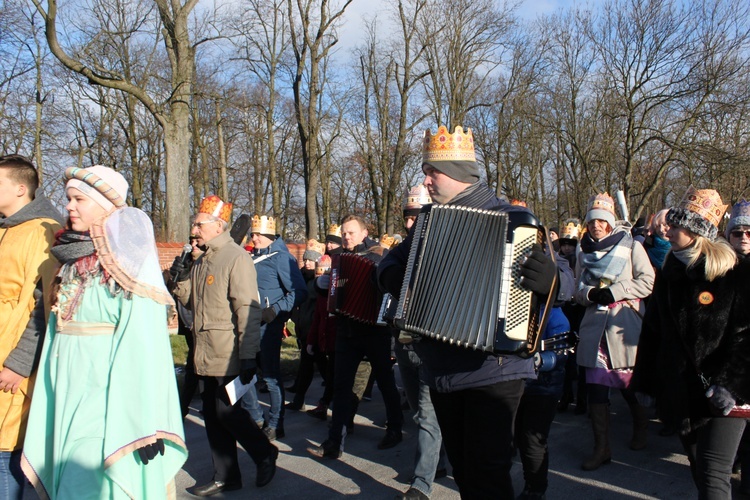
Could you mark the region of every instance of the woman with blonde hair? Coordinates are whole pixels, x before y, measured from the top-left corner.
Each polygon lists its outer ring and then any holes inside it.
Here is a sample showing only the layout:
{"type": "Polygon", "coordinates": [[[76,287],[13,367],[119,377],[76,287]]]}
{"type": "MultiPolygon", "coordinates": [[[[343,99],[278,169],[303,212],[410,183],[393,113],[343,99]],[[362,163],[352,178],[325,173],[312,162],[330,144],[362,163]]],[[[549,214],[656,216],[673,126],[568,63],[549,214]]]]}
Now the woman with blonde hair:
{"type": "Polygon", "coordinates": [[[670,209],[666,219],[670,227],[666,234],[671,244],[645,315],[632,387],[640,401],[647,403],[656,397],[660,419],[678,429],[681,441],[690,461],[691,471],[701,499],[731,499],[730,477],[733,461],[746,422],[745,418],[729,418],[737,414],[736,405],[750,401],[750,260],[739,261],[733,248],[718,236],[718,226],[726,209],[716,191],[709,189],[697,190],[691,187],[677,207],[670,209]]]}

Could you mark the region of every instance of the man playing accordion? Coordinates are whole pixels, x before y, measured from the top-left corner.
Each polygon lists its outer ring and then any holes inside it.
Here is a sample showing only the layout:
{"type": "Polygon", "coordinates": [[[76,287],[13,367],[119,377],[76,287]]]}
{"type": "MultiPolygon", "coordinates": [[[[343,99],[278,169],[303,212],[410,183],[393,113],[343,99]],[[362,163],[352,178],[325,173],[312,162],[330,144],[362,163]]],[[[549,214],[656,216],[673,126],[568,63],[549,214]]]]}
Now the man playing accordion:
{"type": "MultiPolygon", "coordinates": [[[[513,422],[524,387],[524,379],[536,377],[533,360],[515,355],[500,355],[481,350],[469,349],[424,337],[414,346],[426,367],[423,375],[429,385],[445,448],[462,498],[514,498],[511,476],[513,445],[513,422]]],[[[501,212],[528,211],[526,207],[514,206],[496,196],[486,183],[480,180],[480,169],[476,161],[471,131],[456,127],[453,135],[442,125],[436,135],[426,132],[423,147],[423,162],[424,182],[434,203],[484,209],[501,212]]],[[[561,302],[571,296],[573,291],[573,275],[566,261],[562,260],[558,265],[536,245],[520,266],[521,286],[545,301],[553,288],[554,302],[561,302]],[[558,287],[553,287],[557,275],[558,287]]],[[[391,251],[378,266],[378,281],[382,289],[399,297],[414,234],[413,229],[403,243],[391,251]]],[[[447,246],[445,252],[462,251],[447,246]]]]}

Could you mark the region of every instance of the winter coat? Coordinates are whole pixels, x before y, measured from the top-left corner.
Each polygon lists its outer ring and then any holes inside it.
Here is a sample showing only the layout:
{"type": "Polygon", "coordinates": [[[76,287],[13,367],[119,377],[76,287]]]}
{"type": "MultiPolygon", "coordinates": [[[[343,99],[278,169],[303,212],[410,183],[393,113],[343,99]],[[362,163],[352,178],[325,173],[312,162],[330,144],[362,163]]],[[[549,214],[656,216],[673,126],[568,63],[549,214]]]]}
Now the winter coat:
{"type": "Polygon", "coordinates": [[[579,342],[577,348],[577,364],[586,367],[596,367],[597,353],[603,334],[606,339],[611,364],[614,369],[634,367],[635,363],[637,348],[645,306],[643,299],[651,293],[654,281],[654,270],[642,245],[630,237],[629,231],[624,227],[618,227],[611,234],[621,231],[629,232],[622,241],[631,241],[631,255],[619,276],[609,287],[616,302],[603,308],[587,299],[590,289],[600,286],[598,282],[586,282],[586,275],[583,271],[582,250],[578,252],[576,271],[579,280],[574,297],[577,302],[587,308],[579,328],[579,342]]]}
{"type": "MultiPolygon", "coordinates": [[[[443,342],[424,337],[414,346],[425,367],[421,374],[430,387],[438,391],[447,393],[465,389],[490,385],[494,383],[535,377],[533,359],[526,359],[512,355],[497,356],[487,352],[459,347],[443,342]]],[[[496,197],[494,193],[485,183],[478,182],[468,187],[448,204],[507,212],[514,211],[529,211],[525,208],[512,205],[496,197]]],[[[413,230],[406,239],[389,253],[380,264],[378,274],[381,287],[398,296],[400,284],[387,283],[389,267],[405,271],[413,237],[413,230]]],[[[573,287],[572,273],[566,261],[558,258],[559,293],[557,297],[558,301],[564,301],[572,295],[573,287]]]]}
{"type": "Polygon", "coordinates": [[[750,259],[743,259],[727,274],[710,282],[705,281],[702,261],[689,270],[670,252],[658,277],[645,316],[631,388],[656,397],[661,419],[677,427],[684,434],[701,426],[711,417],[717,415],[705,395],[705,388],[700,378],[699,373],[710,383],[725,387],[740,402],[750,402],[750,259]]]}
{"type": "Polygon", "coordinates": [[[276,313],[284,321],[289,318],[292,310],[307,298],[307,287],[298,266],[296,258],[292,256],[282,238],[277,238],[267,247],[262,249],[254,248],[252,258],[254,262],[257,276],[257,285],[260,296],[261,308],[272,307],[276,313]]]}
{"type": "Polygon", "coordinates": [[[234,242],[228,231],[205,243],[207,249],[194,263],[190,272],[190,279],[177,283],[174,290],[175,296],[193,311],[194,364],[196,374],[203,376],[233,376],[239,374],[241,360],[255,359],[260,347],[260,330],[261,312],[255,267],[249,254],[234,242]]]}
{"type": "Polygon", "coordinates": [[[39,191],[34,200],[9,217],[0,219],[0,361],[2,365],[25,377],[16,393],[0,392],[0,451],[7,452],[20,448],[23,442],[30,401],[29,377],[35,367],[38,350],[41,346],[50,307],[48,297],[58,264],[57,260],[49,254],[56,232],[62,228],[62,217],[39,191]]]}

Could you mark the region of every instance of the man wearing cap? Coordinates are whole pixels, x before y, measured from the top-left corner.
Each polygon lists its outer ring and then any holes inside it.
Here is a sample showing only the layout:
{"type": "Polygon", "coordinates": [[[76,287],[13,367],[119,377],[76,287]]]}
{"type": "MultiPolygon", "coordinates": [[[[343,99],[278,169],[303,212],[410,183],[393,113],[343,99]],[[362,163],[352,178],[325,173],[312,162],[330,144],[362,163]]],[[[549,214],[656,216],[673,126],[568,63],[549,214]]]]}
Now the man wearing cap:
{"type": "MultiPolygon", "coordinates": [[[[264,432],[270,441],[284,437],[284,389],[281,376],[280,359],[284,325],[289,318],[292,310],[307,298],[307,290],[305,282],[298,268],[296,258],[292,256],[283,240],[276,235],[276,225],[273,217],[255,215],[252,220],[250,235],[254,247],[252,256],[255,266],[262,310],[260,333],[261,338],[259,359],[270,397],[270,409],[264,432]]],[[[243,407],[247,409],[255,422],[262,420],[262,412],[257,397],[256,389],[253,385],[243,398],[243,407]]]]}
{"type": "MultiPolygon", "coordinates": [[[[435,408],[445,447],[462,498],[514,498],[511,476],[513,445],[513,423],[524,386],[524,379],[535,377],[533,361],[515,356],[503,356],[462,348],[443,342],[424,338],[414,346],[424,364],[424,378],[430,386],[432,402],[435,408]]],[[[434,203],[505,211],[528,211],[525,207],[513,206],[502,200],[480,179],[481,172],[475,158],[472,133],[457,126],[453,135],[442,125],[435,136],[426,132],[423,148],[423,162],[424,182],[434,203]]],[[[560,270],[556,269],[554,262],[537,246],[523,264],[521,284],[533,292],[547,296],[557,273],[561,276],[558,299],[563,300],[572,294],[572,275],[566,261],[559,262],[560,270]]],[[[378,269],[378,280],[382,288],[395,296],[399,295],[413,236],[412,232],[408,237],[385,257],[378,269]]]]}
{"type": "Polygon", "coordinates": [[[250,382],[257,368],[256,357],[260,349],[261,306],[259,302],[255,267],[250,256],[233,241],[228,231],[232,205],[213,195],[203,200],[192,224],[191,234],[196,237],[196,243],[204,252],[188,270],[178,257],[172,267],[172,274],[176,277],[175,296],[193,311],[194,367],[200,381],[205,425],[214,466],[214,475],[211,481],[192,490],[196,496],[210,496],[220,492],[240,489],[242,484],[237,455],[237,442],[247,451],[257,466],[256,486],[264,486],[271,481],[275,473],[278,450],[238,404],[231,404],[224,386],[239,376],[244,385],[250,382]]]}
{"type": "MultiPolygon", "coordinates": [[[[385,327],[367,324],[361,321],[339,314],[336,320],[336,358],[335,362],[333,412],[329,436],[320,446],[308,448],[309,452],[319,458],[340,458],[347,433],[345,429],[354,412],[351,406],[354,400],[352,391],[358,366],[365,356],[369,359],[385,404],[387,416],[387,433],[378,445],[378,449],[387,449],[395,446],[402,441],[402,428],[403,416],[390,360],[391,344],[390,331],[385,327]]],[[[343,252],[360,254],[372,260],[379,261],[385,249],[369,238],[364,219],[355,215],[347,215],[342,219],[341,226],[342,244],[343,252]]],[[[328,279],[321,280],[322,288],[328,288],[328,279]]]]}
{"type": "Polygon", "coordinates": [[[0,156],[0,247],[0,351],[0,450],[0,489],[11,499],[21,498],[24,478],[20,468],[21,451],[30,403],[29,378],[36,367],[50,305],[43,302],[53,280],[57,262],[49,253],[56,233],[63,225],[62,217],[41,192],[37,192],[39,181],[36,168],[27,158],[17,155],[0,156]]]}

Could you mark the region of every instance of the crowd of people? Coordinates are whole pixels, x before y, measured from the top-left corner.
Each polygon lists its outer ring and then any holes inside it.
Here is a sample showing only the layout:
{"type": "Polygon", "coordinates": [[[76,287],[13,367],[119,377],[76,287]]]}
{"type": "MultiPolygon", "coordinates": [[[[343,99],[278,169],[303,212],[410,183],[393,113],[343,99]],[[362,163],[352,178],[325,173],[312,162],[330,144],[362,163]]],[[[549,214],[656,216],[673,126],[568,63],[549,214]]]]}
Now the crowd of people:
{"type": "MultiPolygon", "coordinates": [[[[473,349],[387,320],[389,307],[407,293],[414,256],[425,244],[421,232],[430,212],[440,206],[535,220],[523,202],[500,199],[482,180],[470,130],[441,128],[425,134],[422,163],[424,182],[410,189],[403,204],[404,237],[370,238],[367,221],[353,213],[328,228],[324,241],[308,240],[300,265],[277,233],[273,215],[240,216],[232,226],[232,204],[212,194],[203,199],[192,220],[189,245],[167,270],[160,269],[151,221],[143,211],[126,205],[128,183],[122,175],[104,166],[66,169],[67,219],[43,196],[33,162],[19,155],[0,156],[0,440],[0,497],[20,500],[27,479],[42,498],[174,498],[175,477],[187,458],[183,421],[197,389],[213,464],[212,480],[188,490],[202,497],[243,488],[237,443],[253,458],[257,488],[274,479],[286,411],[301,411],[318,420],[331,420],[326,434],[307,450],[316,460],[340,459],[362,396],[354,381],[368,368],[385,404],[386,431],[376,448],[389,449],[401,444],[404,418],[401,388],[417,426],[416,450],[408,488],[398,499],[430,499],[434,480],[451,472],[462,499],[545,499],[550,458],[547,444],[554,415],[572,406],[591,420],[592,455],[580,458],[582,471],[594,471],[611,462],[609,400],[617,388],[629,407],[633,422],[630,449],[642,450],[648,447],[648,422],[654,414],[663,422],[662,435],[676,434],[685,450],[699,499],[731,499],[730,477],[736,464],[748,465],[741,490],[750,494],[750,433],[744,437],[750,404],[750,202],[740,200],[729,210],[715,190],[690,188],[675,206],[658,211],[641,228],[617,217],[617,203],[606,193],[594,193],[583,215],[541,234],[516,262],[515,285],[531,298],[538,337],[517,350],[473,349]],[[175,315],[189,347],[184,384],[176,384],[167,325],[175,315]],[[301,358],[293,385],[285,388],[281,368],[281,348],[288,321],[292,321],[301,358]],[[316,407],[307,409],[304,402],[317,369],[325,383],[316,407]],[[510,471],[518,451],[526,483],[522,492],[514,492],[510,471]],[[358,299],[354,305],[341,302],[344,292],[358,299]]],[[[451,286],[433,292],[453,296],[466,287],[460,270],[432,266],[422,273],[452,273],[451,286]]]]}

